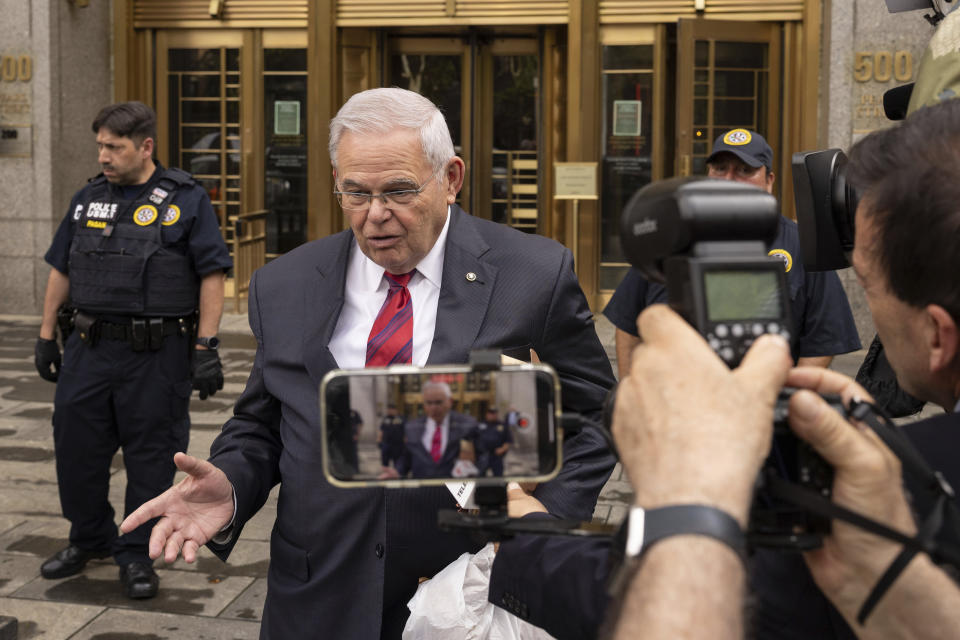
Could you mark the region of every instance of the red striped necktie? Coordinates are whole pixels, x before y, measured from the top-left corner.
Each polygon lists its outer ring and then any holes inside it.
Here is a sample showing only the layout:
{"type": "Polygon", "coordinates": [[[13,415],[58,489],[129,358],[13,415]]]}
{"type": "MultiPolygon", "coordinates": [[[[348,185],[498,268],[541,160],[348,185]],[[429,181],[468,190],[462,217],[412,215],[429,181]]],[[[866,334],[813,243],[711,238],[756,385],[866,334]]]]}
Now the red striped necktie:
{"type": "Polygon", "coordinates": [[[407,286],[414,272],[398,275],[385,272],[389,285],[387,297],[376,318],[368,338],[366,360],[366,367],[384,366],[397,363],[411,363],[412,357],[413,324],[412,301],[407,286]]]}
{"type": "Polygon", "coordinates": [[[442,426],[440,423],[436,423],[436,427],[431,442],[431,456],[434,462],[439,462],[442,456],[442,426]]]}

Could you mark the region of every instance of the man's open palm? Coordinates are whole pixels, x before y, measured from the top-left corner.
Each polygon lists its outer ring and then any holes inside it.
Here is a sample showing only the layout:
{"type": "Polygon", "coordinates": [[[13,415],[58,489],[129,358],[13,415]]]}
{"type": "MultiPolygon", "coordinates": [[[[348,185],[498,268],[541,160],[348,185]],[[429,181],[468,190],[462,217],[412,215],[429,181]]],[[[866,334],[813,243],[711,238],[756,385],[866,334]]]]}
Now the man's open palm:
{"type": "Polygon", "coordinates": [[[209,462],[181,453],[175,453],[174,461],[178,469],[188,474],[184,479],[157,497],[147,502],[126,518],[120,525],[121,532],[126,533],[154,518],[160,518],[151,533],[149,544],[149,555],[153,560],[163,554],[165,562],[173,563],[181,553],[185,561],[193,563],[199,548],[219,532],[233,517],[233,489],[225,474],[209,462]]]}

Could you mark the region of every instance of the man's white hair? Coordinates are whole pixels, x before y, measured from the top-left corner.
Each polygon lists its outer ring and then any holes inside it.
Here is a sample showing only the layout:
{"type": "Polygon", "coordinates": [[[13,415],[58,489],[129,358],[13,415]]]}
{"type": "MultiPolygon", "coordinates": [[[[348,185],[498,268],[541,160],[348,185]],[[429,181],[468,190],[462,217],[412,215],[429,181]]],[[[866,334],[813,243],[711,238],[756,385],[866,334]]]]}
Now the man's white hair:
{"type": "Polygon", "coordinates": [[[418,132],[425,157],[435,172],[440,171],[455,155],[450,133],[442,113],[430,100],[414,92],[394,87],[372,89],[355,94],[344,104],[330,123],[329,153],[332,165],[337,168],[337,151],[339,143],[344,133],[351,132],[360,135],[383,135],[402,127],[418,132]]]}
{"type": "Polygon", "coordinates": [[[447,398],[452,398],[452,392],[449,384],[445,382],[433,381],[426,381],[422,386],[422,391],[425,395],[429,389],[440,389],[444,393],[447,398]]]}

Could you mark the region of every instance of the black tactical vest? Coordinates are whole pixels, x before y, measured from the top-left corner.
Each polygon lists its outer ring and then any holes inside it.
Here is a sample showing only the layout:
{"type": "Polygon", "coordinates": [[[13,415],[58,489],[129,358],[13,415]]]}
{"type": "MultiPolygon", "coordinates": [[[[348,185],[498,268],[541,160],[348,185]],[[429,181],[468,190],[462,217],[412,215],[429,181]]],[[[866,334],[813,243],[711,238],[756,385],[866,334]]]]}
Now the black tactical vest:
{"type": "Polygon", "coordinates": [[[92,182],[83,201],[83,214],[75,222],[76,228],[69,255],[70,300],[73,306],[87,312],[122,315],[181,317],[193,313],[197,306],[199,290],[199,278],[193,269],[188,255],[162,243],[161,222],[178,188],[194,185],[192,177],[182,170],[159,168],[134,200],[117,202],[106,178],[101,175],[92,182]],[[103,213],[103,220],[91,220],[90,204],[96,202],[116,202],[116,207],[103,213]]]}

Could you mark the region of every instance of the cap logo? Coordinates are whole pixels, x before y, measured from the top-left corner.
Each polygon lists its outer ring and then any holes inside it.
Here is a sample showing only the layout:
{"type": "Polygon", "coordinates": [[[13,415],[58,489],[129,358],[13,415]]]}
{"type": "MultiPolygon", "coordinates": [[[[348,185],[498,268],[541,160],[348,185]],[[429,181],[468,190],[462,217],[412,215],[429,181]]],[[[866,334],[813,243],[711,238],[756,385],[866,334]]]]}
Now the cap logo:
{"type": "Polygon", "coordinates": [[[723,142],[728,145],[739,146],[748,144],[752,141],[752,136],[750,132],[744,129],[737,129],[729,131],[724,137],[723,142]]]}
{"type": "Polygon", "coordinates": [[[783,261],[786,273],[789,273],[793,265],[793,259],[790,253],[783,249],[776,248],[769,251],[767,256],[779,258],[783,261]]]}

